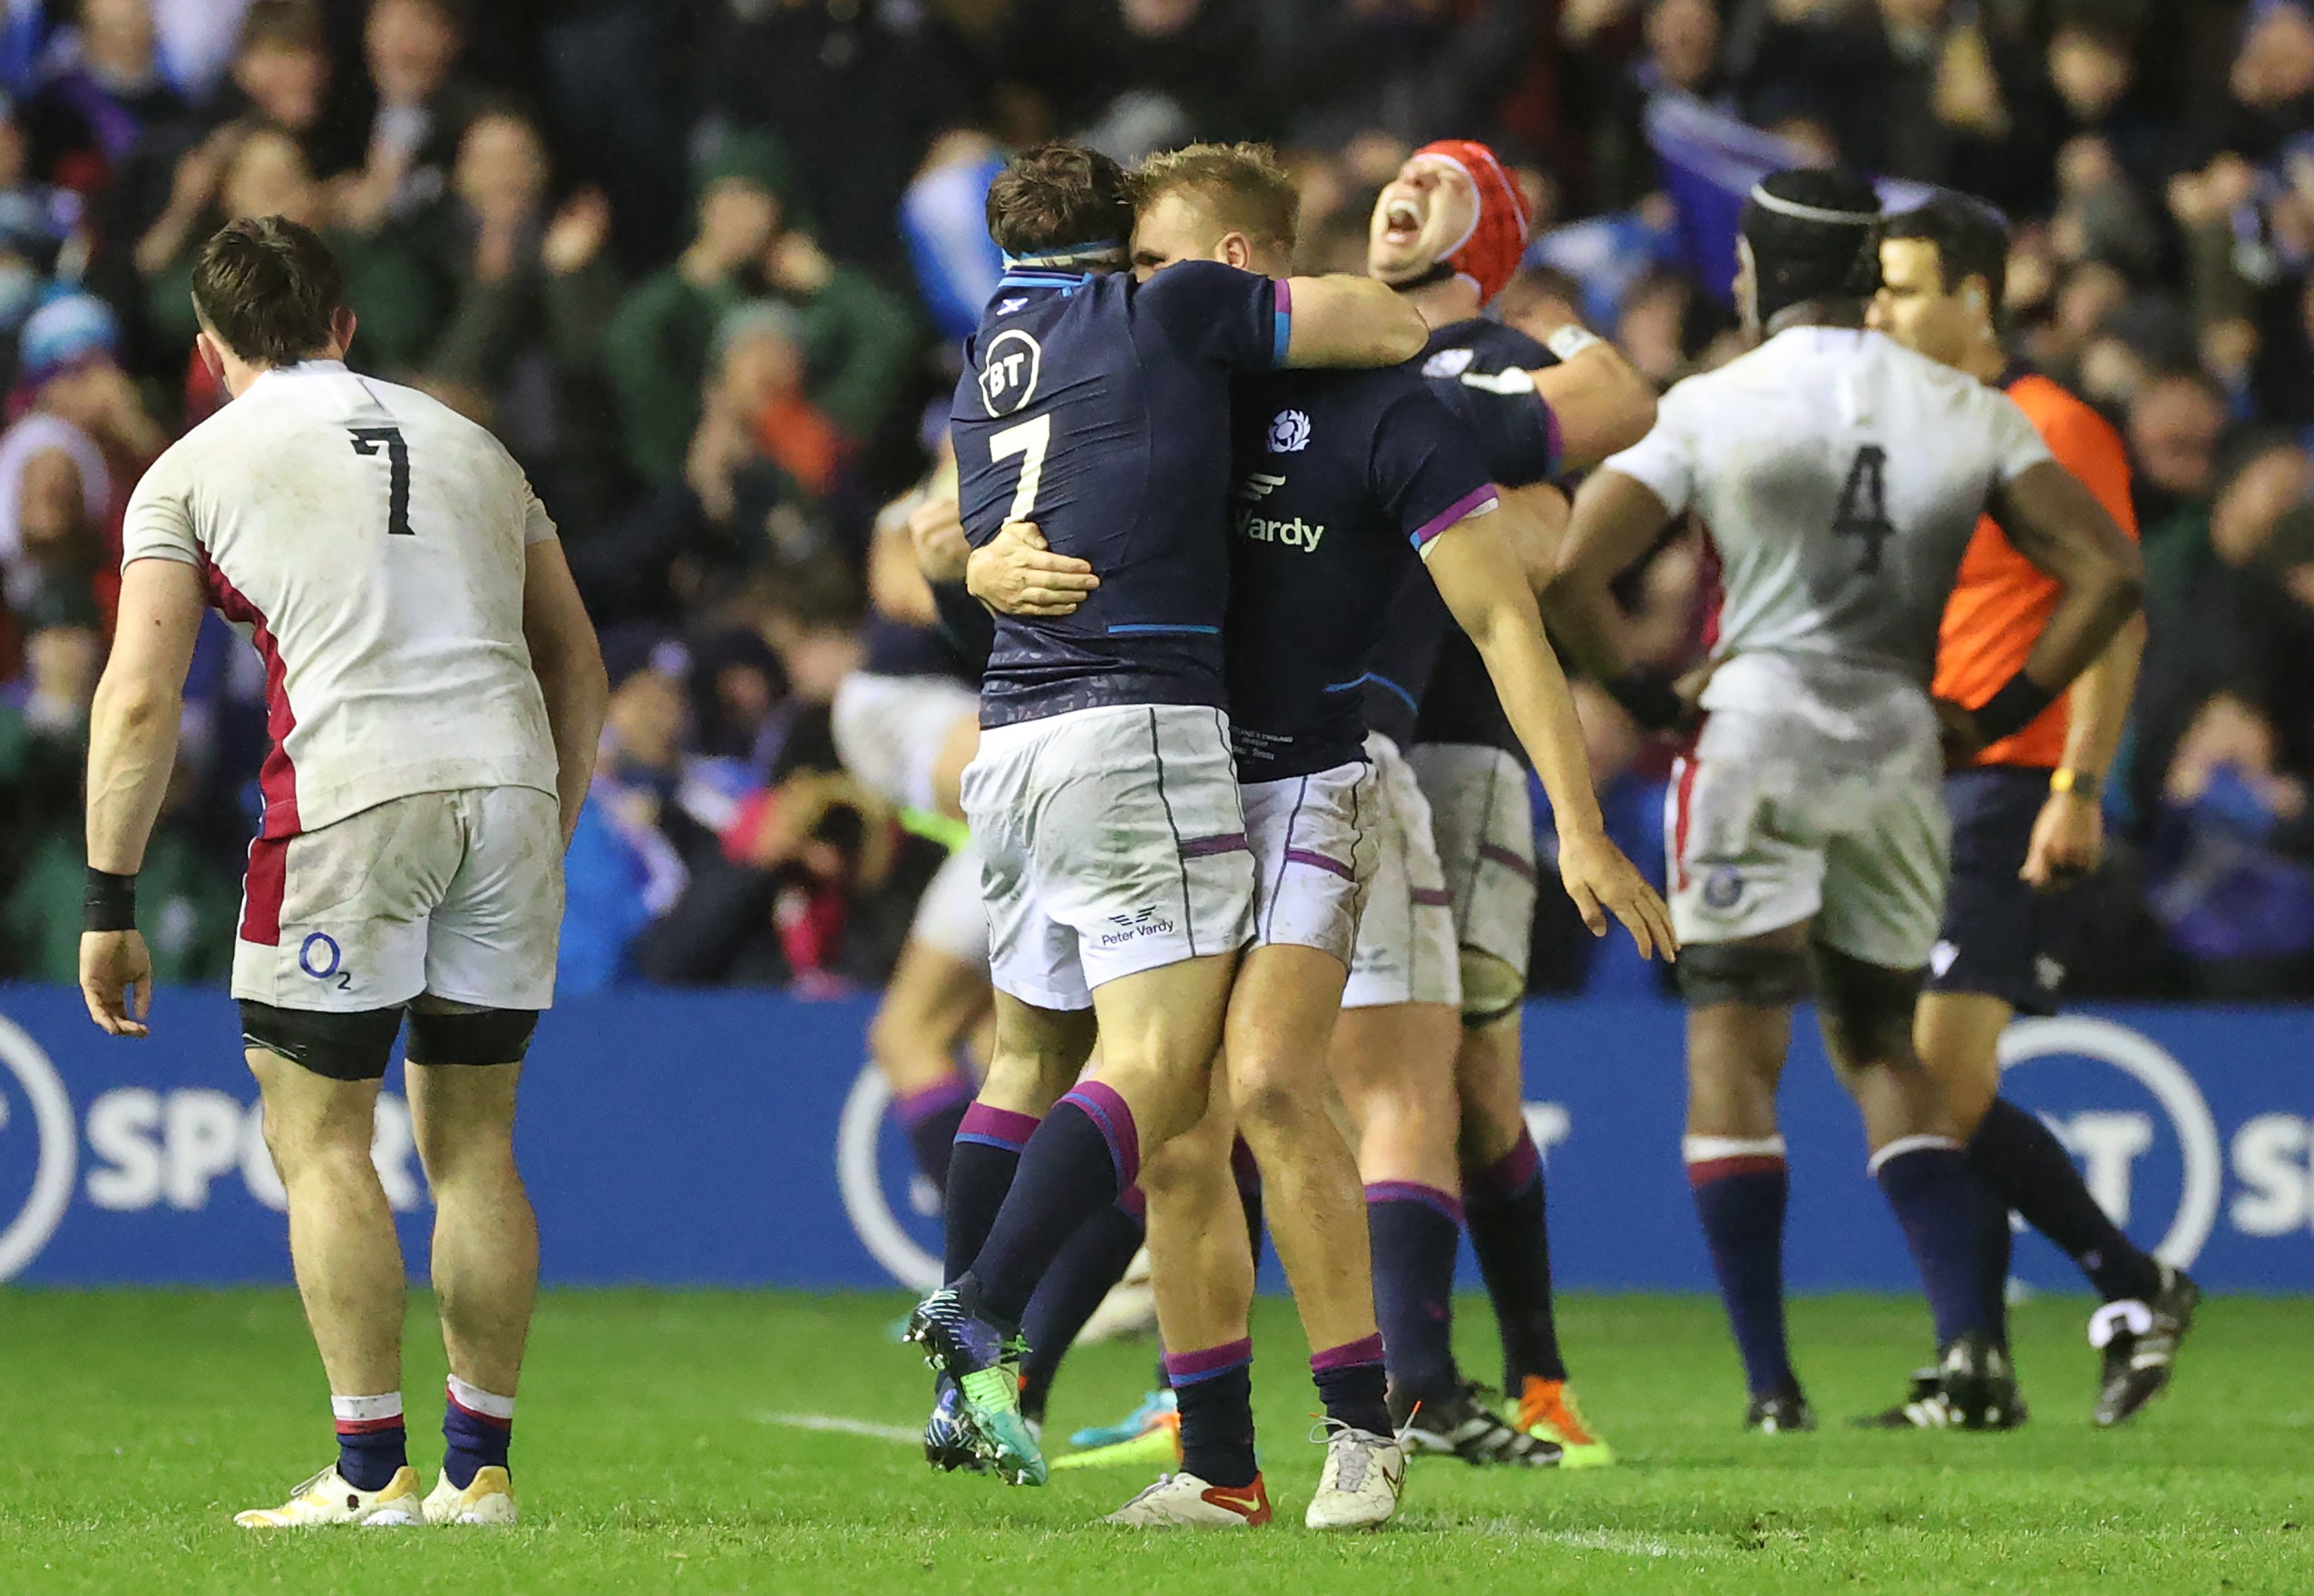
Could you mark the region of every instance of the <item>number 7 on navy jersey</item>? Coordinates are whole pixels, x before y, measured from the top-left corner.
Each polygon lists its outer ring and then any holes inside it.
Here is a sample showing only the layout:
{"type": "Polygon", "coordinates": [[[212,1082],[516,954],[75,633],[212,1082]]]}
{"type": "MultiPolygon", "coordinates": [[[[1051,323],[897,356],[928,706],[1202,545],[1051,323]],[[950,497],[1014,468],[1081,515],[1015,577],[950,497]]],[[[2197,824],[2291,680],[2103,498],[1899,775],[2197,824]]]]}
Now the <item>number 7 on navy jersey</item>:
{"type": "Polygon", "coordinates": [[[991,433],[989,440],[991,462],[1017,454],[1022,457],[1020,477],[1006,519],[1011,521],[1031,521],[1051,433],[1051,415],[1048,414],[991,433]]]}
{"type": "Polygon", "coordinates": [[[388,535],[415,535],[407,519],[411,474],[408,450],[401,431],[395,426],[349,427],[353,450],[365,456],[375,456],[382,446],[389,462],[388,529],[388,535]]]}

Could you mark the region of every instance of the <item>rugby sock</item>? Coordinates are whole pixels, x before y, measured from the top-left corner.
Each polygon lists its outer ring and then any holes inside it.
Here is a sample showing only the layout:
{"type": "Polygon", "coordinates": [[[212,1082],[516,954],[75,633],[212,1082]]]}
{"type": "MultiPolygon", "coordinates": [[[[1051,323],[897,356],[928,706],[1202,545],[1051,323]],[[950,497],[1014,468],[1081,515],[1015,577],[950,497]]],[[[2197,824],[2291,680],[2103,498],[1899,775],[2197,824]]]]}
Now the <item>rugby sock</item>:
{"type": "Polygon", "coordinates": [[[1309,1364],[1327,1417],[1355,1428],[1387,1436],[1395,1433],[1387,1408],[1387,1387],[1382,1338],[1379,1332],[1358,1340],[1313,1353],[1309,1364]]]}
{"type": "Polygon", "coordinates": [[[1098,1081],[1086,1081],[1063,1096],[1038,1127],[1020,1154],[1017,1174],[969,1274],[976,1311],[1002,1327],[1016,1327],[1037,1284],[1085,1218],[1112,1205],[1137,1177],[1139,1161],[1137,1130],[1128,1106],[1116,1090],[1098,1081]]]}
{"type": "Polygon", "coordinates": [[[464,1491],[482,1467],[507,1468],[515,1398],[486,1392],[453,1376],[447,1380],[447,1403],[443,1428],[446,1447],[442,1471],[453,1487],[464,1491]]]}
{"type": "Polygon", "coordinates": [[[1790,1361],[1784,1308],[1782,1249],[1790,1184],[1782,1137],[1744,1138],[1690,1135],[1682,1145],[1694,1201],[1743,1364],[1750,1396],[1762,1398],[1796,1392],[1800,1386],[1790,1361]]]}
{"type": "Polygon", "coordinates": [[[1460,1202],[1448,1192],[1416,1182],[1385,1182],[1368,1184],[1364,1189],[1372,1246],[1376,1305],[1390,1382],[1398,1390],[1401,1406],[1450,1395],[1459,1382],[1451,1348],[1451,1293],[1462,1211],[1460,1202]]]}
{"type": "Polygon", "coordinates": [[[1214,1485],[1239,1488],[1250,1486],[1257,1475],[1250,1378],[1251,1341],[1243,1338],[1212,1348],[1183,1354],[1167,1353],[1164,1359],[1165,1374],[1177,1398],[1182,1470],[1214,1485]]]}
{"type": "Polygon", "coordinates": [[[1867,1169],[1879,1182],[1908,1240],[1932,1312],[1939,1348],[1965,1334],[1988,1332],[1978,1262],[1979,1193],[1959,1143],[1941,1135],[1913,1135],[1896,1139],[1872,1154],[1867,1169]]]}
{"type": "Polygon", "coordinates": [[[973,1103],[963,1110],[954,1139],[944,1189],[944,1280],[953,1282],[963,1274],[981,1250],[1015,1179],[1023,1148],[1039,1124],[1035,1116],[973,1103]]]}
{"type": "Polygon", "coordinates": [[[1977,1171],[1979,1189],[1977,1245],[1977,1266],[1988,1334],[2004,1351],[2008,1348],[2007,1282],[2012,1261],[2014,1239],[2009,1208],[1995,1194],[1977,1171]]]}
{"type": "Polygon", "coordinates": [[[2036,1115],[2002,1098],[1995,1098],[1968,1145],[1970,1166],[1986,1188],[2073,1258],[2106,1300],[2134,1299],[2150,1301],[2162,1289],[2159,1264],[2127,1238],[2095,1201],[2062,1143],[2036,1115]]]}
{"type": "Polygon", "coordinates": [[[331,1405],[339,1447],[338,1474],[357,1490],[376,1491],[386,1487],[406,1463],[406,1431],[402,1395],[395,1392],[380,1395],[349,1396],[332,1395],[331,1405]]]}
{"type": "Polygon", "coordinates": [[[1125,1274],[1146,1236],[1144,1199],[1138,1186],[1128,1189],[1118,1202],[1086,1221],[1066,1244],[1030,1297],[1020,1328],[1029,1348],[1022,1362],[1021,1408],[1030,1417],[1040,1419],[1059,1365],[1088,1320],[1125,1274]]]}
{"type": "Polygon", "coordinates": [[[1523,1124],[1517,1143],[1500,1158],[1484,1168],[1464,1167],[1463,1181],[1467,1228],[1496,1312],[1504,1353],[1506,1390],[1520,1390],[1527,1377],[1559,1381],[1568,1377],[1557,1338],[1543,1165],[1538,1149],[1523,1124]]]}
{"type": "Polygon", "coordinates": [[[935,1189],[944,1192],[950,1169],[953,1143],[973,1098],[971,1088],[961,1077],[954,1076],[895,1099],[894,1110],[907,1135],[921,1172],[935,1189]]]}

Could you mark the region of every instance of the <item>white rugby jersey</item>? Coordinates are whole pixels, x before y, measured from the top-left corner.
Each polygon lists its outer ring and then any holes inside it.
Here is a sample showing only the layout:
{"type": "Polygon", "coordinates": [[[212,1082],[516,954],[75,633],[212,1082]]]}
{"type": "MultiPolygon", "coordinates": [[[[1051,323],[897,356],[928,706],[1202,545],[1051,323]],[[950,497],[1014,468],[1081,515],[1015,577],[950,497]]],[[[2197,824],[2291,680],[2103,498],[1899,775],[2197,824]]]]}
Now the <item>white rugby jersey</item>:
{"type": "Polygon", "coordinates": [[[252,640],[265,662],[272,746],[261,772],[265,838],[292,837],[402,795],[474,787],[525,786],[553,793],[558,763],[522,628],[526,545],[555,536],[554,526],[516,463],[487,431],[419,392],[353,374],[340,362],[315,361],[270,371],[163,453],[137,485],[125,515],[122,560],[171,559],[200,569],[211,603],[252,640]]]}
{"type": "MultiPolygon", "coordinates": [[[[1808,326],[1787,329],[1721,370],[1683,380],[1664,397],[1654,431],[1604,466],[1644,483],[1674,512],[1693,508],[1702,516],[1720,558],[1723,592],[1715,658],[1784,655],[1809,677],[1848,674],[1810,667],[1831,661],[1902,676],[1926,689],[1932,674],[1939,622],[1966,549],[1992,490],[2052,457],[2027,417],[2004,393],[1870,331],[1808,326]]],[[[1704,702],[1727,696],[1749,672],[1721,672],[1704,702]]]]}

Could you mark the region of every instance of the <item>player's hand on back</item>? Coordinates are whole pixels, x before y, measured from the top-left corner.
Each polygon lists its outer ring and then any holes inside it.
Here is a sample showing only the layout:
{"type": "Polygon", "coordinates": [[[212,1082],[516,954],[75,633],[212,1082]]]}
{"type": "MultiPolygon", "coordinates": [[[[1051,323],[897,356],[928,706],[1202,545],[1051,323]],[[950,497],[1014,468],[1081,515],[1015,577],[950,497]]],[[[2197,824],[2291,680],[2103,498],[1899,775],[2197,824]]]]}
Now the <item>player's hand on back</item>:
{"type": "Polygon", "coordinates": [[[140,932],[133,930],[83,932],[80,949],[80,984],[93,1021],[113,1036],[143,1036],[150,1034],[146,1020],[151,1009],[152,972],[149,949],[140,932]]]}
{"type": "Polygon", "coordinates": [[[961,522],[959,504],[953,497],[928,497],[909,512],[905,524],[918,567],[927,582],[948,583],[964,580],[971,550],[961,522]]]}
{"type": "Polygon", "coordinates": [[[1644,957],[1674,960],[1677,946],[1665,902],[1629,859],[1602,832],[1559,833],[1558,866],[1563,885],[1595,938],[1606,934],[1608,915],[1622,922],[1644,957]]]}
{"type": "Polygon", "coordinates": [[[1035,522],[1007,521],[993,539],[971,553],[966,567],[967,590],[1001,614],[1035,617],[1061,617],[1073,613],[1100,583],[1088,561],[1052,553],[1035,522]]]}

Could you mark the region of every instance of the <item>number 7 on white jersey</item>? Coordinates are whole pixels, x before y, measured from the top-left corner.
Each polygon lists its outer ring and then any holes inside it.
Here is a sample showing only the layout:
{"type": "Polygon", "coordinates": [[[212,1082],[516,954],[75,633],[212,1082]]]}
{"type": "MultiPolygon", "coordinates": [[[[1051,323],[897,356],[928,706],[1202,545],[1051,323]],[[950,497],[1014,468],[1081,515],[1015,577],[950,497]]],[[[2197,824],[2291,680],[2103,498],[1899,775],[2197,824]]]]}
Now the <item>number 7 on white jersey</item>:
{"type": "Polygon", "coordinates": [[[1022,457],[1020,477],[1006,519],[1013,522],[1033,520],[1035,501],[1040,486],[1042,471],[1050,439],[1051,419],[1050,413],[989,435],[991,462],[1017,454],[1022,457]]]}

